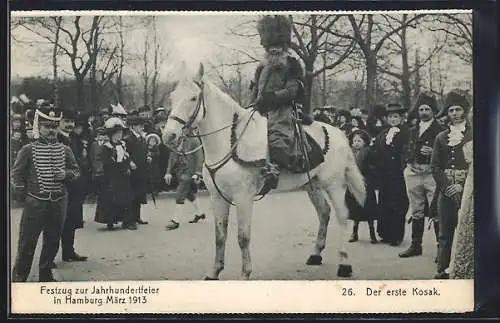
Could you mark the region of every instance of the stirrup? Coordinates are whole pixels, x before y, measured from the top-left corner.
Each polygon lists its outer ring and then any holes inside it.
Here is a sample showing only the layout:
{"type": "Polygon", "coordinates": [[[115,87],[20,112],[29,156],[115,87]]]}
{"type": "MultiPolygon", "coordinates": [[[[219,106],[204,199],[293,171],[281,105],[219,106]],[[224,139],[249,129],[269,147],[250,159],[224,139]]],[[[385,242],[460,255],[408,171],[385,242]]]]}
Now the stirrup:
{"type": "Polygon", "coordinates": [[[259,194],[263,196],[267,194],[270,190],[277,188],[280,172],[279,168],[273,164],[269,164],[265,166],[265,167],[261,169],[261,173],[263,174],[265,181],[263,186],[259,194]]]}

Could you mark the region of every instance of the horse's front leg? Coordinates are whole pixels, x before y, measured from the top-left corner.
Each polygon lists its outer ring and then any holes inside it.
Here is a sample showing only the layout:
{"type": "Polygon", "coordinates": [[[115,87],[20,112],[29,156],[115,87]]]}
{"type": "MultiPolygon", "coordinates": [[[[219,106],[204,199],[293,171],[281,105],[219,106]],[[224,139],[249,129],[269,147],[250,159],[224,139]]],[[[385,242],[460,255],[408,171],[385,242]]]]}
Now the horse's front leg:
{"type": "Polygon", "coordinates": [[[227,236],[227,232],[229,212],[229,204],[221,198],[217,196],[215,196],[211,198],[212,200],[212,207],[214,216],[215,224],[215,257],[214,264],[212,270],[204,279],[207,280],[217,280],[221,271],[224,269],[225,255],[225,251],[227,236]]]}
{"type": "Polygon", "coordinates": [[[253,200],[247,198],[238,203],[237,209],[238,227],[238,241],[241,252],[242,260],[242,277],[245,281],[249,279],[252,271],[251,257],[250,252],[251,226],[252,217],[253,213],[253,200]]]}

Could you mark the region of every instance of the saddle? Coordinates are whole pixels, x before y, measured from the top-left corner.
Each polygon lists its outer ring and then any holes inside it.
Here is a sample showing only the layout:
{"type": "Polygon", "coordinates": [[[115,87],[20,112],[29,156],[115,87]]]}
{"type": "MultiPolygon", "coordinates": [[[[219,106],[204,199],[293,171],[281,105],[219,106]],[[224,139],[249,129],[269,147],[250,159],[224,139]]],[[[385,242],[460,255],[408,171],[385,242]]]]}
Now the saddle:
{"type": "MultiPolygon", "coordinates": [[[[234,147],[232,154],[232,158],[240,165],[262,167],[266,165],[268,150],[267,127],[267,119],[258,113],[253,113],[247,109],[248,112],[241,115],[235,114],[233,118],[233,124],[231,130],[231,146],[234,147]]],[[[301,127],[304,140],[298,137],[296,132],[294,142],[295,147],[291,147],[292,151],[296,151],[300,153],[292,155],[288,167],[281,171],[297,174],[304,173],[317,167],[325,160],[325,155],[329,149],[329,136],[326,128],[315,121],[312,125],[306,125],[297,124],[296,127],[301,127]]]]}

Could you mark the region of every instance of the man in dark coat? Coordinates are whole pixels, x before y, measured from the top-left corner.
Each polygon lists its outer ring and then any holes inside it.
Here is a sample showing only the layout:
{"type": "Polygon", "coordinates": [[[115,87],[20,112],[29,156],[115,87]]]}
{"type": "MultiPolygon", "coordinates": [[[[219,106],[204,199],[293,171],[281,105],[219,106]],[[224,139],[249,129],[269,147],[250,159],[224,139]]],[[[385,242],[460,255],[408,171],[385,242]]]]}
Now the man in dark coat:
{"type": "Polygon", "coordinates": [[[127,119],[127,124],[129,128],[128,136],[125,139],[128,153],[129,152],[131,161],[136,165],[136,169],[132,170],[131,175],[131,181],[134,194],[134,199],[131,208],[131,218],[129,223],[128,220],[126,226],[133,228],[137,224],[147,224],[148,222],[141,219],[141,205],[147,203],[148,179],[146,171],[147,155],[147,147],[144,136],[144,126],[145,120],[139,116],[138,112],[136,111],[130,113],[127,119]]]}
{"type": "MultiPolygon", "coordinates": [[[[62,260],[66,262],[82,261],[86,261],[88,257],[79,255],[75,250],[75,234],[76,230],[83,227],[83,205],[87,188],[87,184],[90,168],[88,153],[82,142],[83,138],[74,133],[75,127],[75,123],[79,118],[77,112],[70,108],[62,110],[62,117],[58,137],[58,141],[68,146],[72,150],[80,170],[80,174],[79,178],[71,183],[68,187],[68,196],[65,222],[61,238],[62,260]]],[[[79,127],[82,125],[79,120],[79,127]]]]}
{"type": "Polygon", "coordinates": [[[439,240],[437,273],[435,279],[449,279],[449,273],[447,272],[450,263],[451,253],[455,229],[458,219],[458,211],[461,204],[461,199],[466,178],[468,174],[469,164],[465,157],[463,148],[466,143],[472,141],[472,131],[470,126],[465,119],[470,106],[465,96],[458,91],[454,90],[447,95],[443,108],[437,117],[448,114],[450,122],[449,128],[438,134],[435,140],[431,160],[431,169],[438,188],[438,216],[440,225],[439,240]]]}
{"type": "Polygon", "coordinates": [[[390,104],[387,108],[387,122],[389,126],[378,135],[374,142],[374,161],[377,174],[377,184],[379,191],[379,219],[377,223],[377,231],[383,242],[388,243],[392,246],[399,246],[404,238],[405,220],[409,205],[408,197],[406,191],[403,173],[404,165],[404,153],[408,140],[408,134],[406,128],[402,123],[405,109],[400,104],[390,104]]]}
{"type": "Polygon", "coordinates": [[[57,131],[61,117],[60,112],[49,105],[43,104],[36,109],[34,126],[36,140],[26,145],[20,150],[15,163],[11,171],[11,184],[16,194],[25,196],[25,205],[21,219],[17,255],[12,276],[12,282],[25,282],[29,276],[37,243],[41,232],[43,231],[43,241],[39,264],[39,281],[44,282],[55,281],[52,273],[53,261],[58,251],[60,238],[66,212],[67,185],[79,177],[79,169],[71,149],[57,141],[57,131]]]}
{"type": "MultiPolygon", "coordinates": [[[[266,180],[261,195],[277,187],[280,169],[289,167],[292,159],[298,155],[298,151],[293,151],[294,129],[292,115],[292,108],[294,103],[303,103],[303,72],[300,63],[287,53],[291,40],[291,21],[285,16],[274,15],[276,16],[265,16],[258,22],[258,31],[260,35],[261,43],[266,52],[266,57],[258,66],[251,86],[252,92],[251,99],[256,105],[257,110],[263,115],[267,117],[268,127],[269,162],[263,169],[264,176],[266,180]]],[[[309,124],[313,121],[309,111],[301,111],[303,122],[309,124]]]]}
{"type": "MultiPolygon", "coordinates": [[[[405,157],[406,167],[404,173],[406,186],[412,212],[412,243],[408,249],[398,255],[402,258],[422,255],[422,243],[424,228],[424,220],[426,211],[429,212],[435,194],[436,186],[430,167],[430,161],[432,153],[432,149],[436,136],[444,129],[434,117],[438,112],[437,101],[432,93],[421,92],[417,98],[412,112],[416,110],[417,117],[419,121],[416,125],[410,129],[409,142],[405,157]]],[[[435,220],[434,225],[439,224],[435,220]]]]}

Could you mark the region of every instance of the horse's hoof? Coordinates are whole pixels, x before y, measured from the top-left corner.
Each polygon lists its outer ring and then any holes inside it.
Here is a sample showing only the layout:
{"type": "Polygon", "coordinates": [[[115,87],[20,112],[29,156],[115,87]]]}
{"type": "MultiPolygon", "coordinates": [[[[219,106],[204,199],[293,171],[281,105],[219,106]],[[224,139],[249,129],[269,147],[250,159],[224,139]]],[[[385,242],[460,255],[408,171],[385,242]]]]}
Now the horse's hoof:
{"type": "Polygon", "coordinates": [[[219,278],[213,278],[206,276],[205,276],[203,280],[210,281],[219,280],[219,278]]]}
{"type": "Polygon", "coordinates": [[[321,265],[322,263],[322,256],[320,255],[312,255],[308,258],[307,263],[307,265],[321,265]]]}
{"type": "Polygon", "coordinates": [[[339,277],[351,277],[352,275],[352,266],[350,265],[340,264],[338,268],[337,275],[339,277]]]}

